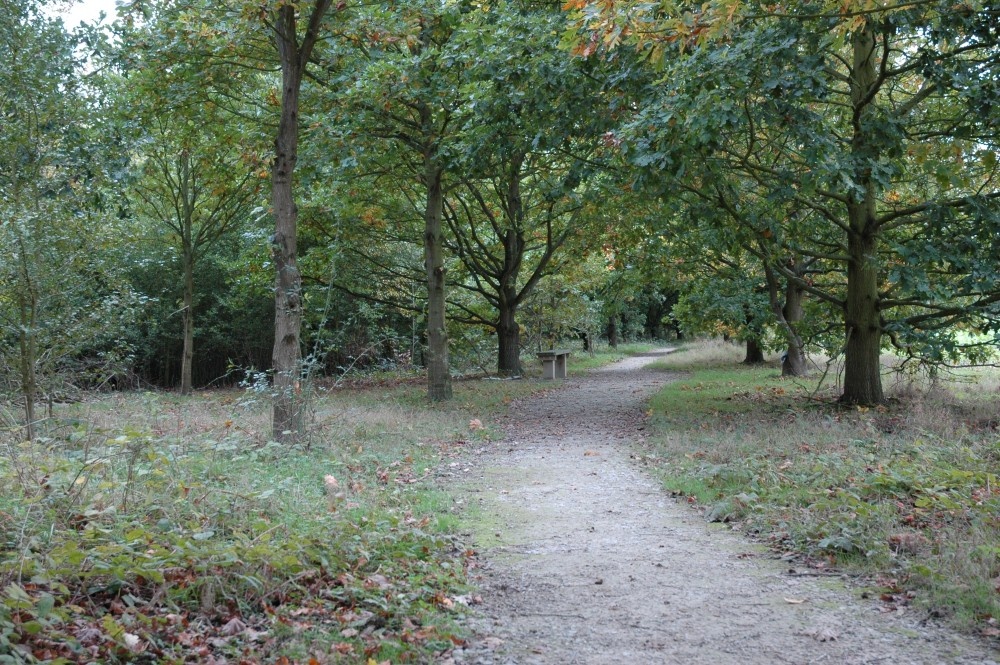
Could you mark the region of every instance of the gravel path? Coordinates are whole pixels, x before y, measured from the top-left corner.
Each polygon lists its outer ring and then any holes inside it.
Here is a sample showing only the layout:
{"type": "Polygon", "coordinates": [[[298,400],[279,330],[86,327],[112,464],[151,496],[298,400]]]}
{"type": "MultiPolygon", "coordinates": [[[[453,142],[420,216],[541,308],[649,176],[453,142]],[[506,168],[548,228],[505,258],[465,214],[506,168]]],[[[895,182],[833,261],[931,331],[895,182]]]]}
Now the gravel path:
{"type": "Polygon", "coordinates": [[[860,600],[837,578],[796,575],[761,548],[722,527],[706,524],[699,514],[676,502],[630,459],[630,444],[641,439],[645,400],[672,377],[644,367],[665,351],[628,359],[582,378],[569,378],[564,387],[513,405],[506,440],[481,449],[468,459],[456,492],[478,524],[473,538],[482,560],[479,597],[470,621],[477,638],[445,659],[449,665],[489,665],[701,663],[722,664],[998,663],[1000,653],[976,641],[918,621],[919,616],[881,614],[877,603],[860,600]]]}

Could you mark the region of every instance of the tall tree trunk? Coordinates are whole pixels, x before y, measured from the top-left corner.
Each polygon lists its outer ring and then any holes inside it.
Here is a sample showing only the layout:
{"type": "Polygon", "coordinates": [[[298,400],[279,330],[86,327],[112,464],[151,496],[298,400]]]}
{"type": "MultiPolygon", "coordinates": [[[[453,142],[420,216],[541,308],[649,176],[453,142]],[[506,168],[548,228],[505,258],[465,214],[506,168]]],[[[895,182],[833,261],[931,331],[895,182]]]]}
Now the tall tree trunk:
{"type": "Polygon", "coordinates": [[[182,395],[189,395],[192,391],[192,376],[194,323],[193,304],[194,294],[194,261],[193,250],[189,247],[184,247],[182,254],[184,281],[183,304],[183,342],[180,391],[182,395]]]}
{"type": "Polygon", "coordinates": [[[533,277],[519,295],[517,287],[526,245],[523,232],[524,212],[520,189],[524,156],[519,152],[511,157],[508,167],[508,183],[504,195],[505,215],[510,226],[503,235],[504,258],[498,282],[498,373],[502,376],[519,376],[522,372],[520,361],[520,333],[516,318],[517,306],[532,290],[537,277],[533,277]]]}
{"type": "Polygon", "coordinates": [[[848,235],[847,295],[845,306],[845,327],[846,337],[844,390],[841,400],[847,404],[874,405],[884,401],[880,370],[880,359],[882,332],[879,308],[878,279],[878,227],[876,221],[876,191],[870,165],[878,158],[878,150],[869,139],[867,121],[872,112],[871,105],[877,80],[875,65],[875,32],[869,22],[854,34],[851,91],[854,110],[852,152],[856,159],[855,182],[863,188],[863,196],[853,193],[848,206],[849,228],[848,235]]]}
{"type": "Polygon", "coordinates": [[[302,313],[301,278],[297,265],[297,209],[293,193],[293,173],[296,166],[299,129],[299,98],[303,74],[319,34],[320,23],[332,0],[315,0],[304,39],[299,45],[297,31],[297,13],[302,8],[291,3],[281,5],[276,12],[274,26],[274,42],[280,59],[282,74],[281,110],[272,169],[272,205],[275,222],[275,233],[272,239],[272,257],[275,267],[275,337],[272,358],[274,396],[272,416],[272,438],[280,442],[295,442],[301,433],[302,422],[300,333],[302,313]]]}
{"type": "Polygon", "coordinates": [[[20,257],[21,283],[17,292],[20,330],[18,336],[20,356],[20,373],[21,393],[24,400],[25,422],[25,439],[32,442],[35,438],[36,404],[38,389],[36,364],[37,358],[37,340],[36,335],[39,299],[29,264],[30,256],[20,234],[15,231],[20,257]]]}
{"type": "Polygon", "coordinates": [[[743,362],[745,364],[759,364],[765,362],[764,352],[757,339],[749,338],[746,341],[746,353],[743,362]]]}
{"type": "Polygon", "coordinates": [[[431,156],[425,156],[425,176],[427,191],[425,218],[424,246],[428,296],[427,336],[428,340],[427,359],[428,383],[428,398],[433,401],[444,401],[452,398],[452,389],[448,355],[448,339],[446,325],[446,272],[443,255],[442,222],[443,190],[442,182],[443,172],[431,156]]]}
{"type": "MultiPolygon", "coordinates": [[[[297,265],[297,208],[293,195],[293,173],[297,160],[299,94],[302,74],[298,58],[296,54],[282,57],[282,105],[280,123],[275,145],[275,157],[272,169],[272,204],[275,221],[275,233],[272,239],[272,259],[276,269],[275,292],[275,337],[272,357],[273,377],[275,395],[273,406],[272,435],[275,441],[294,442],[300,434],[301,358],[300,342],[301,320],[301,278],[297,265]]],[[[281,9],[282,17],[293,10],[289,4],[281,9]]],[[[286,49],[295,50],[293,44],[287,44],[286,49]]],[[[279,43],[286,44],[285,40],[279,38],[279,43]]]]}
{"type": "MultiPolygon", "coordinates": [[[[762,363],[765,361],[764,352],[759,339],[754,337],[748,337],[745,341],[746,351],[743,363],[749,365],[762,363]]],[[[752,332],[751,325],[753,323],[754,317],[748,307],[744,305],[745,319],[748,334],[752,332]]]]}
{"type": "Polygon", "coordinates": [[[786,285],[784,306],[781,310],[782,318],[788,341],[785,357],[782,363],[782,376],[805,376],[808,371],[803,340],[799,334],[796,325],[803,317],[803,309],[802,304],[804,293],[803,289],[794,280],[788,279],[786,285]]]}
{"type": "Polygon", "coordinates": [[[21,330],[19,336],[21,393],[24,400],[25,422],[25,439],[32,442],[35,437],[36,411],[36,403],[38,390],[36,369],[37,345],[35,334],[37,322],[37,298],[29,279],[24,293],[19,296],[21,330]]]}
{"type": "Polygon", "coordinates": [[[610,348],[617,350],[619,342],[617,319],[617,315],[612,315],[609,319],[607,329],[607,334],[610,348]]]}
{"type": "Polygon", "coordinates": [[[877,268],[874,255],[876,243],[873,237],[853,233],[849,234],[848,248],[849,252],[847,294],[845,313],[846,343],[844,391],[841,400],[847,404],[874,405],[884,402],[880,370],[881,339],[882,335],[878,305],[878,291],[877,268]]]}
{"type": "Polygon", "coordinates": [[[519,376],[522,372],[520,361],[520,335],[519,326],[516,320],[516,308],[505,298],[501,298],[499,309],[499,322],[497,330],[498,338],[498,373],[502,376],[519,376]]]}

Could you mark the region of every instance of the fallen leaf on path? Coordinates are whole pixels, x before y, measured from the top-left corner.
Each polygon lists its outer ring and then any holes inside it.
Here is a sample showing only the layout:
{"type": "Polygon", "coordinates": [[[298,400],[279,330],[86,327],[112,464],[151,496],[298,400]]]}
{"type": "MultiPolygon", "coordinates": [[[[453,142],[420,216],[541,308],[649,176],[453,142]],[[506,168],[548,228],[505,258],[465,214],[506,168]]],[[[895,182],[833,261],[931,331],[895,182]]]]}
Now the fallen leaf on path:
{"type": "Polygon", "coordinates": [[[460,595],[454,597],[454,601],[460,605],[469,606],[482,603],[482,597],[477,595],[460,595]]]}
{"type": "Polygon", "coordinates": [[[837,640],[839,638],[839,634],[834,630],[830,628],[816,628],[804,632],[803,634],[820,642],[828,642],[837,640]]]}
{"type": "Polygon", "coordinates": [[[503,641],[499,638],[492,636],[488,636],[482,640],[483,645],[490,650],[494,650],[498,648],[503,645],[503,641]]]}
{"type": "Polygon", "coordinates": [[[589,450],[585,451],[584,456],[600,456],[600,453],[596,451],[592,450],[589,450]]]}
{"type": "Polygon", "coordinates": [[[802,604],[806,602],[806,599],[802,599],[786,598],[788,597],[784,598],[785,602],[789,603],[790,604],[802,604]]]}
{"type": "Polygon", "coordinates": [[[484,429],[484,425],[482,423],[479,419],[471,419],[469,423],[469,428],[471,431],[475,431],[484,429]]]}

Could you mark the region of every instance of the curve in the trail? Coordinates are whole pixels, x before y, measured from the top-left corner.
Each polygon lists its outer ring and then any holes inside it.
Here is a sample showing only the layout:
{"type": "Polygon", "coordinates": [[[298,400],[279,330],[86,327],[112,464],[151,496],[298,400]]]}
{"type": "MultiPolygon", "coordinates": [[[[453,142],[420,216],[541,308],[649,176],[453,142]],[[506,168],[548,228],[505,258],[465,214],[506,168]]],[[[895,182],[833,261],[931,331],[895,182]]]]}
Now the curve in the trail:
{"type": "Polygon", "coordinates": [[[642,437],[643,410],[648,397],[672,376],[647,366],[663,352],[634,357],[581,378],[572,377],[560,388],[513,405],[506,440],[476,454],[458,491],[478,525],[474,536],[483,562],[479,605],[470,621],[477,638],[444,659],[458,665],[543,665],[650,663],[694,663],[748,665],[779,663],[885,664],[996,663],[1000,657],[986,645],[939,628],[921,625],[917,617],[881,615],[876,604],[861,601],[837,579],[793,576],[761,548],[724,529],[706,524],[700,515],[673,500],[631,458],[631,444],[642,437]]]}

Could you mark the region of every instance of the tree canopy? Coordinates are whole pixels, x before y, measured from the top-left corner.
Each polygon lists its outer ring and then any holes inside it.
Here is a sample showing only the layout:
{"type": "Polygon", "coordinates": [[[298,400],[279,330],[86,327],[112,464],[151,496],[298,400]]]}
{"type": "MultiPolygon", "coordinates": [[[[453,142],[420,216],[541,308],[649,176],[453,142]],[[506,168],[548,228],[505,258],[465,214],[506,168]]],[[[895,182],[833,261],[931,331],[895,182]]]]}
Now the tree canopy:
{"type": "Polygon", "coordinates": [[[348,3],[132,3],[123,7],[112,38],[92,29],[68,30],[33,3],[8,0],[0,28],[12,65],[4,71],[2,196],[6,278],[0,298],[7,390],[35,397],[55,367],[102,367],[97,358],[121,358],[96,384],[113,375],[191,387],[269,371],[276,439],[293,438],[302,426],[300,397],[310,372],[368,365],[426,367],[430,399],[449,399],[455,366],[488,345],[496,373],[520,376],[522,351],[553,336],[603,334],[613,343],[622,332],[720,333],[748,342],[748,358],[782,349],[786,375],[808,371],[806,356],[817,351],[844,358],[843,402],[865,405],[883,402],[883,354],[932,365],[993,361],[1000,332],[1000,236],[997,143],[1000,12],[988,5],[927,0],[915,3],[803,2],[778,5],[732,0],[707,3],[569,0],[563,7],[519,1],[352,5],[348,3]],[[179,359],[180,371],[151,371],[164,349],[179,359]]]}

